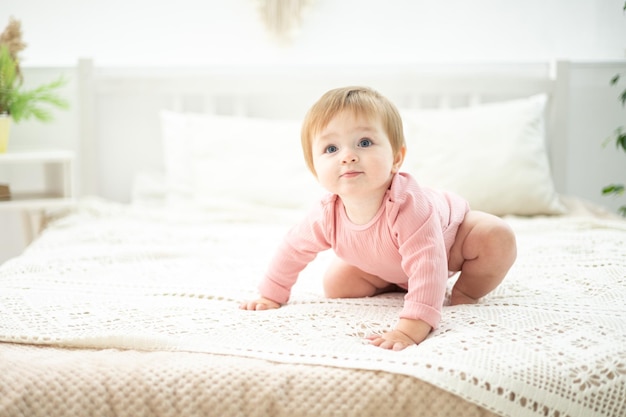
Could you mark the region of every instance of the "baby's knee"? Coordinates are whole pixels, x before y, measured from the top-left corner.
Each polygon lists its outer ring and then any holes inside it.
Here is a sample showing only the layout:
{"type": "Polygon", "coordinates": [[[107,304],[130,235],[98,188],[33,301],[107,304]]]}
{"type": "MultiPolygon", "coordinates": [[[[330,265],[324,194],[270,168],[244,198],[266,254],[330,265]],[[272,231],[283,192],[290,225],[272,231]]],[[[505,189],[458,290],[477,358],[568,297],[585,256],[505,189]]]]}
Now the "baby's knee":
{"type": "Polygon", "coordinates": [[[343,298],[366,297],[376,295],[380,289],[387,287],[390,284],[377,277],[366,273],[355,267],[337,259],[328,269],[323,279],[323,287],[326,298],[343,298]]]}
{"type": "Polygon", "coordinates": [[[517,246],[515,233],[509,224],[503,221],[493,226],[494,228],[492,232],[492,245],[500,255],[508,259],[510,259],[511,263],[516,259],[517,253],[517,246]]]}
{"type": "Polygon", "coordinates": [[[492,222],[484,227],[481,238],[483,248],[481,257],[483,262],[495,273],[499,274],[503,271],[506,272],[512,266],[516,259],[517,255],[517,247],[515,233],[509,224],[498,218],[499,221],[492,222]]]}

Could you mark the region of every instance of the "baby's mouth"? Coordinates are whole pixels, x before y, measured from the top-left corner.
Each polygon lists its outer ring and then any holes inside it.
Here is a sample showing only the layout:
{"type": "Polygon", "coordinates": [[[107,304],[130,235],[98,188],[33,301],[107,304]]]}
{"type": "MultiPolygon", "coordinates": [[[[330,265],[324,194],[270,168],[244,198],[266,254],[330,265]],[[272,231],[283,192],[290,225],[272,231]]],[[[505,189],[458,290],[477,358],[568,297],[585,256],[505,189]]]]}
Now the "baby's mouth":
{"type": "Polygon", "coordinates": [[[353,178],[363,173],[360,171],[355,171],[354,170],[345,172],[340,176],[343,178],[353,178]]]}

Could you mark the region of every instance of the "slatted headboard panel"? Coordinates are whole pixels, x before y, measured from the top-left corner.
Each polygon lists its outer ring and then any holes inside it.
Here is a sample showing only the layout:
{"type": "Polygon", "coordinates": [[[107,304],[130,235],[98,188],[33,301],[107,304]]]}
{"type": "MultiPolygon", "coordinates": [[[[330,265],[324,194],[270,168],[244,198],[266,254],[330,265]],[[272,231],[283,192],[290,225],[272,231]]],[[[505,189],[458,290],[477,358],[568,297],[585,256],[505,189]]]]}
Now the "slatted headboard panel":
{"type": "MultiPolygon", "coordinates": [[[[376,89],[391,99],[401,108],[457,107],[524,97],[543,92],[551,96],[548,129],[551,153],[556,156],[562,135],[556,130],[560,89],[555,70],[559,68],[546,63],[506,64],[432,64],[407,67],[388,65],[363,68],[357,67],[253,67],[188,69],[128,69],[95,67],[90,60],[80,62],[81,126],[83,163],[81,174],[84,193],[94,193],[120,201],[129,201],[131,181],[138,172],[162,170],[159,111],[163,109],[268,118],[301,119],[311,104],[328,89],[346,85],[367,85],[376,89]]],[[[558,159],[552,159],[558,188],[560,167],[558,159]]]]}

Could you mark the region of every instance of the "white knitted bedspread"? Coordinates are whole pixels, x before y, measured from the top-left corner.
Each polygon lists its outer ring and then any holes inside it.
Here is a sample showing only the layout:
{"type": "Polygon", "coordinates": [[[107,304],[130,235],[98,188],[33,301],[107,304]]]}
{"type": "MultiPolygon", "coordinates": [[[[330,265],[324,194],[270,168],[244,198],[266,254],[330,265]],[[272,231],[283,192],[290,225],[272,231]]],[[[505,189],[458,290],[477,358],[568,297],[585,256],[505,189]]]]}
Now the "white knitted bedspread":
{"type": "Polygon", "coordinates": [[[626,416],[626,221],[585,218],[508,218],[518,236],[519,258],[502,285],[476,305],[444,307],[442,325],[422,344],[397,353],[370,346],[364,339],[368,334],[392,328],[402,304],[402,294],[348,300],[328,300],[321,296],[320,276],[331,253],[323,254],[303,272],[289,304],[275,311],[254,312],[238,310],[238,301],[256,296],[255,286],[286,227],[285,222],[216,222],[212,215],[142,209],[94,202],[55,222],[23,255],[0,266],[0,341],[27,344],[75,347],[204,352],[280,362],[375,370],[414,376],[504,416],[626,416]]]}

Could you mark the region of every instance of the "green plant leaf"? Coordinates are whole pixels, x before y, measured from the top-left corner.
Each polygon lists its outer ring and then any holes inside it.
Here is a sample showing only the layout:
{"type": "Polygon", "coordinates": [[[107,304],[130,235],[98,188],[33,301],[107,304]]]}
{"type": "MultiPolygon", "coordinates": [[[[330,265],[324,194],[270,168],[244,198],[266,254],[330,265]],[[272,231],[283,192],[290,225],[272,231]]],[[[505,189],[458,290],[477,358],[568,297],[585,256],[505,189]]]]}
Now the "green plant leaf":
{"type": "Polygon", "coordinates": [[[626,104],[626,90],[623,90],[620,95],[619,98],[623,106],[626,104]]]}
{"type": "Polygon", "coordinates": [[[626,131],[623,126],[618,126],[611,135],[605,138],[602,143],[602,146],[605,147],[614,141],[618,150],[621,147],[626,153],[626,131]]]}
{"type": "Polygon", "coordinates": [[[57,94],[57,90],[68,82],[63,77],[51,82],[30,90],[26,90],[22,88],[22,81],[18,76],[14,59],[12,58],[6,45],[0,46],[0,113],[8,113],[16,123],[31,118],[46,122],[52,119],[50,108],[59,108],[64,109],[69,107],[69,102],[57,94]]]}
{"type": "Polygon", "coordinates": [[[59,79],[31,90],[24,90],[19,92],[19,94],[14,94],[10,107],[10,114],[16,123],[32,118],[44,122],[52,120],[52,115],[47,107],[54,107],[64,109],[70,106],[67,101],[56,94],[56,90],[66,83],[66,79],[60,78],[59,79]]]}
{"type": "Polygon", "coordinates": [[[624,190],[625,188],[623,184],[611,184],[602,188],[602,194],[605,195],[612,195],[610,194],[616,195],[620,195],[624,194],[624,190]]]}
{"type": "MultiPolygon", "coordinates": [[[[614,139],[617,149],[621,149],[626,152],[626,135],[622,126],[616,128],[613,135],[605,139],[603,146],[605,146],[614,139]]],[[[625,190],[624,184],[612,184],[604,187],[602,190],[602,195],[623,195],[625,190]]],[[[620,80],[622,74],[618,73],[610,79],[610,85],[616,85],[620,80]]],[[[626,89],[624,89],[618,97],[622,104],[622,107],[626,106],[626,89]]],[[[626,205],[622,205],[617,211],[621,216],[626,217],[626,205]]],[[[623,11],[626,11],[626,0],[623,3],[623,11]]]]}
{"type": "Polygon", "coordinates": [[[0,113],[10,113],[10,107],[14,90],[18,88],[20,83],[17,74],[17,67],[6,45],[2,45],[0,48],[0,113]]]}
{"type": "Polygon", "coordinates": [[[616,140],[616,146],[619,150],[620,146],[626,153],[626,133],[621,133],[621,132],[617,135],[616,140]]]}

